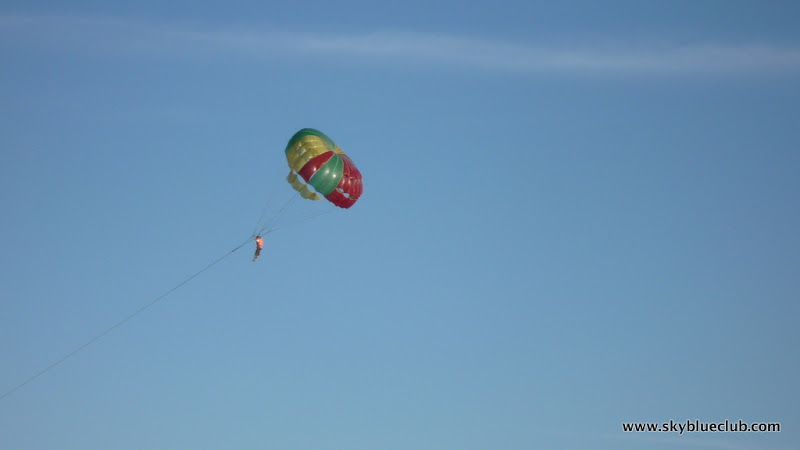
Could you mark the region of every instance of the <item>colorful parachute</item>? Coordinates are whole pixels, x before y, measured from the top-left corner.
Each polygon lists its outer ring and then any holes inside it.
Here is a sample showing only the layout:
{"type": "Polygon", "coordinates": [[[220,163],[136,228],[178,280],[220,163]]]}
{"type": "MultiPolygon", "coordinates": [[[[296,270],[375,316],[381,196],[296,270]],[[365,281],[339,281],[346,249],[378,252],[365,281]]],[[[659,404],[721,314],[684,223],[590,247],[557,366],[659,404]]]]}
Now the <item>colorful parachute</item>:
{"type": "Polygon", "coordinates": [[[304,128],[293,135],[287,145],[285,151],[287,160],[290,170],[287,180],[300,194],[303,198],[315,200],[325,198],[335,205],[342,208],[349,208],[356,202],[363,192],[362,175],[350,159],[330,138],[320,131],[309,128],[304,128]]]}

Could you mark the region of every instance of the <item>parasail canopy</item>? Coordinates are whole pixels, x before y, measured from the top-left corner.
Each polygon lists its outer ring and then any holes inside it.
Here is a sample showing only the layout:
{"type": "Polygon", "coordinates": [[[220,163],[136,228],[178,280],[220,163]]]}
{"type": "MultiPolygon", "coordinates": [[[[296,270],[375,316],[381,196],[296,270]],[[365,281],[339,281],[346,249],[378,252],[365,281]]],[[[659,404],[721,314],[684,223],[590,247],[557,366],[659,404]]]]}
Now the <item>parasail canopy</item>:
{"type": "Polygon", "coordinates": [[[357,201],[363,192],[362,175],[349,157],[326,135],[320,131],[310,128],[304,128],[294,134],[287,144],[285,151],[287,160],[290,170],[287,180],[294,189],[298,191],[303,198],[314,200],[325,198],[335,205],[342,208],[349,208],[357,201]]]}

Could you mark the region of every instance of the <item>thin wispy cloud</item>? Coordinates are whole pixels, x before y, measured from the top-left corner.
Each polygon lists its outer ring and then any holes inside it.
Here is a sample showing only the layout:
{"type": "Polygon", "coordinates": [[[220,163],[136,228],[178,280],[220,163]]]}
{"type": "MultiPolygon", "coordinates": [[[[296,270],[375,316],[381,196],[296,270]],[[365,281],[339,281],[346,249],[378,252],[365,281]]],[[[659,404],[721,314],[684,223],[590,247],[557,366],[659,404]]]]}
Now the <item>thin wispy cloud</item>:
{"type": "Polygon", "coordinates": [[[123,55],[207,58],[226,56],[258,60],[315,56],[328,59],[327,65],[341,58],[366,63],[397,63],[412,67],[449,67],[523,73],[626,74],[649,73],[661,74],[781,72],[800,73],[800,48],[766,43],[737,43],[701,42],[677,44],[670,42],[669,37],[632,44],[629,40],[615,40],[612,35],[600,42],[596,41],[561,43],[511,42],[489,38],[408,31],[387,31],[345,34],[238,27],[214,28],[194,23],[168,23],[109,17],[7,15],[0,15],[0,38],[5,46],[43,45],[70,51],[107,52],[123,55]]]}

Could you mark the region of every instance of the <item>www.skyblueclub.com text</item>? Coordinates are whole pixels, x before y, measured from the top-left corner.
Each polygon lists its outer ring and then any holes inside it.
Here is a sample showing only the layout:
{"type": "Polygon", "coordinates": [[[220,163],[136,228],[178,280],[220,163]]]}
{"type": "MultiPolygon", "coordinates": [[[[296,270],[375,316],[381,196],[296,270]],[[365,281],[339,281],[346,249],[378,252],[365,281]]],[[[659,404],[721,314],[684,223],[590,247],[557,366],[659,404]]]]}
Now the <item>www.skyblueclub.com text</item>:
{"type": "Polygon", "coordinates": [[[677,422],[673,420],[661,423],[622,423],[623,432],[676,432],[680,434],[691,432],[780,432],[780,423],[761,423],[759,422],[747,423],[740,419],[736,422],[731,422],[727,420],[723,422],[702,422],[698,420],[677,422]]]}

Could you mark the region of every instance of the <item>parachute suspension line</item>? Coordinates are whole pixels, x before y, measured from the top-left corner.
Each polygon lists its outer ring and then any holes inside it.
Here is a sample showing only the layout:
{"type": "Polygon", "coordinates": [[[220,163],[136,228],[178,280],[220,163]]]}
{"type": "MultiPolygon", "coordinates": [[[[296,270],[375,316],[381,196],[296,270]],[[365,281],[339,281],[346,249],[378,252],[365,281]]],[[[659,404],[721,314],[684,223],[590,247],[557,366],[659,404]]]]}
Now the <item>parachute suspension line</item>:
{"type": "Polygon", "coordinates": [[[271,233],[282,229],[283,228],[292,226],[300,224],[323,215],[330,214],[337,210],[326,210],[328,211],[319,212],[302,217],[297,220],[291,221],[280,226],[274,226],[270,228],[265,227],[260,230],[258,234],[263,237],[271,233]]]}
{"type": "Polygon", "coordinates": [[[324,211],[311,213],[306,215],[301,216],[294,220],[284,225],[285,226],[290,226],[300,224],[319,217],[325,215],[333,213],[339,210],[331,208],[324,211]]]}
{"type": "Polygon", "coordinates": [[[249,238],[227,253],[198,271],[161,295],[119,321],[80,346],[60,358],[51,364],[30,377],[15,387],[0,395],[0,401],[51,370],[91,345],[134,318],[198,276],[234,253],[245,245],[251,242],[251,238],[249,238]]]}
{"type": "Polygon", "coordinates": [[[267,192],[266,198],[261,210],[261,212],[255,226],[251,237],[255,237],[258,233],[257,231],[261,225],[272,201],[278,188],[283,184],[283,180],[278,179],[277,181],[273,182],[272,186],[267,192]]]}
{"type": "Polygon", "coordinates": [[[256,234],[260,235],[266,231],[274,226],[280,218],[283,213],[299,196],[299,192],[296,192],[293,196],[286,201],[281,207],[264,225],[256,234]]]}
{"type": "Polygon", "coordinates": [[[253,230],[252,237],[256,236],[258,233],[258,228],[262,222],[267,211],[270,200],[268,197],[262,208],[261,213],[259,217],[253,230]]]}

